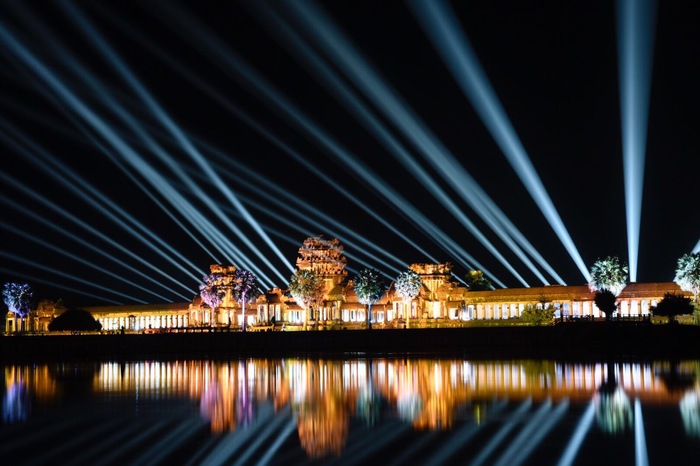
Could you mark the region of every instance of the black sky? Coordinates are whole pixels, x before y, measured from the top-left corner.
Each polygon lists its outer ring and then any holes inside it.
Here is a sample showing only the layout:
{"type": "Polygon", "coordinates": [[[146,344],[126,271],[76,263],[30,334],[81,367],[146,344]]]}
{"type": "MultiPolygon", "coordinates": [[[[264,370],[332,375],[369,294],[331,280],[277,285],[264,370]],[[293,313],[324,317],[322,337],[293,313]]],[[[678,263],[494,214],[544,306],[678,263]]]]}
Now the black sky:
{"type": "MultiPolygon", "coordinates": [[[[329,186],[341,186],[439,260],[453,262],[457,276],[467,268],[430,235],[421,231],[406,213],[394,209],[365,177],[352,175],[276,107],[240,79],[241,68],[230,68],[223,57],[236,55],[357,159],[381,176],[381,183],[399,192],[508,287],[522,285],[393,158],[296,57],[271,22],[262,21],[266,11],[298,28],[280,2],[211,2],[77,2],[74,9],[101,35],[160,106],[206,155],[210,146],[226,155],[219,173],[293,266],[300,243],[309,235],[338,236],[350,257],[359,253],[348,245],[351,239],[297,219],[279,206],[291,202],[270,187],[278,186],[399,258],[404,264],[390,264],[399,269],[412,262],[431,261],[329,186]],[[226,109],[232,105],[253,119],[328,176],[323,181],[226,109]],[[218,50],[182,25],[198,24],[224,45],[218,50]],[[215,98],[181,73],[182,69],[219,94],[215,98]],[[255,193],[260,187],[277,198],[274,203],[255,193]],[[269,211],[262,212],[248,201],[263,204],[269,211]]],[[[1,26],[49,70],[43,76],[21,59],[18,49],[6,40],[0,43],[2,172],[148,262],[184,286],[174,284],[124,252],[2,180],[1,281],[29,281],[40,298],[62,298],[74,304],[171,300],[194,296],[199,282],[139,243],[135,238],[69,190],[59,169],[42,170],[11,143],[26,137],[130,214],[195,266],[194,275],[203,276],[212,262],[230,262],[218,252],[213,259],[197,242],[214,251],[207,239],[190,225],[186,233],[100,149],[110,145],[46,80],[57,78],[142,155],[280,287],[284,284],[193,195],[117,115],[106,94],[128,110],[141,129],[159,141],[219,207],[232,205],[207,179],[108,60],[60,2],[2,2],[1,26]],[[178,291],[174,293],[99,255],[87,243],[178,291]],[[47,244],[100,267],[102,272],[50,248],[47,244]],[[155,291],[157,297],[104,271],[155,291]],[[71,72],[70,59],[82,65],[87,72],[71,72]],[[91,90],[87,77],[104,88],[102,93],[91,90]],[[72,241],[53,227],[60,227],[79,240],[72,241]]],[[[628,261],[623,188],[615,2],[492,2],[455,2],[451,6],[587,266],[600,257],[616,255],[628,261]]],[[[477,181],[569,285],[585,281],[403,1],[334,1],[317,3],[477,181]]],[[[657,10],[639,260],[638,281],[671,281],[677,257],[693,249],[700,238],[700,222],[697,211],[700,164],[698,157],[700,32],[695,25],[700,7],[666,1],[657,10]]],[[[542,284],[462,201],[457,202],[532,287],[542,284]]],[[[285,278],[292,273],[239,217],[231,217],[285,278]]],[[[358,257],[392,276],[396,274],[371,253],[358,257]]],[[[443,179],[440,184],[457,201],[454,189],[443,179]]],[[[364,266],[349,258],[351,273],[364,266]]],[[[404,144],[408,139],[389,124],[404,144]]],[[[67,184],[83,190],[86,186],[72,181],[67,184]]],[[[438,171],[421,161],[430,175],[438,171]]],[[[178,221],[189,226],[187,219],[176,213],[178,221]]],[[[365,96],[369,108],[378,107],[365,96]]]]}

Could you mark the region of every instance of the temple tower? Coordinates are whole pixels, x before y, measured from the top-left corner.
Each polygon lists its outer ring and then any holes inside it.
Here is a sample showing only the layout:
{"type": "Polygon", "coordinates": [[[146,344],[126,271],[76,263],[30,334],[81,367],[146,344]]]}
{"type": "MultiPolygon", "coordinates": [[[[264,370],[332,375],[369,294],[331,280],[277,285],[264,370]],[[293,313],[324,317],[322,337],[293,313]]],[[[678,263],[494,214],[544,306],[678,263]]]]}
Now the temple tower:
{"type": "Polygon", "coordinates": [[[323,279],[324,283],[324,294],[328,294],[332,289],[344,281],[347,275],[345,268],[346,264],[346,259],[343,253],[343,248],[338,239],[326,240],[319,236],[307,238],[299,250],[296,265],[299,270],[311,270],[323,279]]]}

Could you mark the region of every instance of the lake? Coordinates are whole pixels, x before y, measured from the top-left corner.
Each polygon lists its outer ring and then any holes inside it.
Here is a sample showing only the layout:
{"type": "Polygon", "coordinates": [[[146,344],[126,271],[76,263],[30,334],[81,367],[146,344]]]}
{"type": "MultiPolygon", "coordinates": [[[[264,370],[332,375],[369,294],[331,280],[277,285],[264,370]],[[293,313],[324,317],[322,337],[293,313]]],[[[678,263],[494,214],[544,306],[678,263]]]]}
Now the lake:
{"type": "Polygon", "coordinates": [[[684,464],[696,462],[700,456],[700,360],[567,362],[555,360],[473,360],[454,358],[299,358],[24,364],[3,366],[0,454],[3,464],[148,464],[418,464],[529,465],[570,464],[684,464]]]}

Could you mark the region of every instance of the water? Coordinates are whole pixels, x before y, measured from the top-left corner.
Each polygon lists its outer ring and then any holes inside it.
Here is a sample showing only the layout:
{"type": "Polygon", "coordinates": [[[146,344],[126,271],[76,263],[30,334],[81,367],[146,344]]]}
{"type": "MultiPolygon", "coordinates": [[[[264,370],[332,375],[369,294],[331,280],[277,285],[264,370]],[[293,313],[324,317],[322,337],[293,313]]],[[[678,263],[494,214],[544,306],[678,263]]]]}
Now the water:
{"type": "Polygon", "coordinates": [[[224,361],[147,361],[120,363],[4,365],[0,454],[3,464],[346,464],[482,464],[486,465],[613,464],[694,464],[700,455],[700,361],[684,361],[572,363],[547,360],[501,361],[396,358],[360,359],[251,359],[224,361]]]}

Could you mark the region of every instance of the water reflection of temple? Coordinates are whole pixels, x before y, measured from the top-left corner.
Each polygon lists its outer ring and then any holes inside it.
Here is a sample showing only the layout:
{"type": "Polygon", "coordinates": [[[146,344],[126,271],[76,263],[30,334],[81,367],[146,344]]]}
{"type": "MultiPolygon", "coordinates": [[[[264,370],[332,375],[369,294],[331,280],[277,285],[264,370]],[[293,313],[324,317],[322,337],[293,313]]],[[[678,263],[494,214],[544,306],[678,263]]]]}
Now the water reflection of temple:
{"type": "MultiPolygon", "coordinates": [[[[689,436],[700,436],[700,389],[697,382],[698,366],[696,362],[677,363],[674,370],[693,382],[682,390],[671,387],[662,375],[668,372],[668,365],[663,363],[570,364],[553,361],[481,361],[410,359],[391,359],[318,360],[314,359],[199,361],[104,363],[89,372],[88,384],[94,396],[104,399],[137,400],[143,406],[164,399],[180,398],[198,407],[199,416],[207,422],[214,433],[232,432],[255,425],[264,405],[278,413],[289,411],[295,422],[300,444],[310,458],[319,458],[339,456],[346,447],[352,418],[368,425],[381,423],[384,417],[399,419],[414,430],[450,430],[461,420],[469,419],[476,425],[489,422],[496,409],[493,400],[505,400],[524,409],[536,405],[550,416],[563,412],[571,404],[595,406],[595,416],[602,432],[628,431],[641,421],[640,405],[675,405],[689,436]]],[[[62,378],[54,366],[5,366],[5,391],[3,399],[3,419],[8,423],[25,419],[28,401],[64,397],[62,378]]]]}

